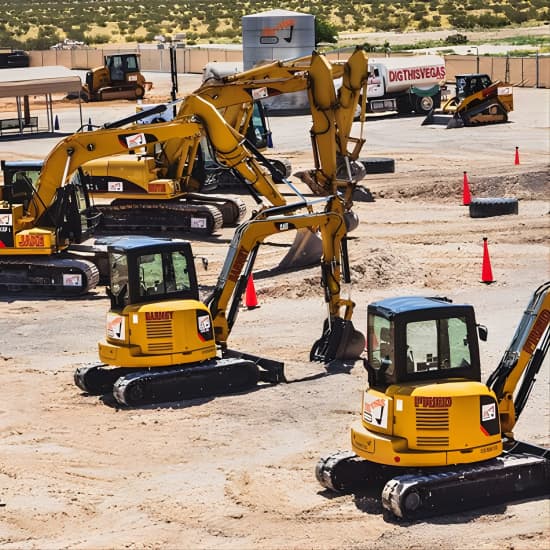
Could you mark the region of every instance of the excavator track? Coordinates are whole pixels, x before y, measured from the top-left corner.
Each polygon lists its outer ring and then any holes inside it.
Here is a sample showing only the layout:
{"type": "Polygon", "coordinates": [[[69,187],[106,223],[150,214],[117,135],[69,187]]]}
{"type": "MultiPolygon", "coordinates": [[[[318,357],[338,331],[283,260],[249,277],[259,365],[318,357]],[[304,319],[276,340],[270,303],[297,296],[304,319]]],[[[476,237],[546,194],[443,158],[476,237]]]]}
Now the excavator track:
{"type": "Polygon", "coordinates": [[[323,487],[332,491],[344,493],[382,487],[381,498],[383,508],[400,520],[417,520],[433,516],[473,509],[493,503],[539,495],[547,493],[550,479],[550,460],[545,456],[523,453],[505,453],[501,456],[483,463],[450,467],[413,469],[392,467],[370,462],[349,451],[340,451],[318,460],[315,471],[316,478],[323,487]]]}
{"type": "Polygon", "coordinates": [[[220,210],[222,214],[223,222],[223,227],[235,227],[243,220],[246,214],[246,205],[243,200],[237,197],[232,197],[221,195],[212,195],[201,193],[186,193],[186,200],[189,204],[198,205],[205,204],[212,205],[220,210]]]}
{"type": "Polygon", "coordinates": [[[77,369],[74,376],[75,384],[84,391],[93,395],[100,395],[112,392],[115,399],[119,404],[132,407],[158,403],[177,401],[202,397],[220,395],[248,390],[256,386],[260,379],[260,371],[255,361],[231,358],[213,360],[195,366],[176,366],[168,368],[133,369],[127,368],[111,368],[104,365],[88,366],[77,369]]]}
{"type": "Polygon", "coordinates": [[[0,291],[11,292],[31,293],[34,295],[64,297],[71,297],[83,295],[96,287],[99,281],[99,271],[93,262],[82,259],[66,257],[43,257],[27,256],[25,257],[3,257],[0,263],[0,291]]]}
{"type": "Polygon", "coordinates": [[[343,493],[379,487],[381,489],[392,476],[403,472],[400,470],[365,460],[351,451],[340,451],[321,458],[316,465],[315,472],[316,478],[323,487],[331,491],[343,493]]]}
{"type": "Polygon", "coordinates": [[[524,454],[505,454],[484,463],[443,469],[431,473],[402,475],[389,480],[382,492],[382,506],[396,517],[405,520],[415,520],[433,516],[476,508],[494,503],[540,495],[548,492],[548,483],[550,479],[550,461],[543,457],[524,454]]]}
{"type": "Polygon", "coordinates": [[[130,231],[171,231],[204,235],[211,235],[218,232],[223,224],[223,216],[219,209],[210,205],[189,203],[182,201],[170,201],[130,200],[118,199],[107,205],[95,205],[102,215],[99,230],[114,233],[124,233],[130,231]]]}

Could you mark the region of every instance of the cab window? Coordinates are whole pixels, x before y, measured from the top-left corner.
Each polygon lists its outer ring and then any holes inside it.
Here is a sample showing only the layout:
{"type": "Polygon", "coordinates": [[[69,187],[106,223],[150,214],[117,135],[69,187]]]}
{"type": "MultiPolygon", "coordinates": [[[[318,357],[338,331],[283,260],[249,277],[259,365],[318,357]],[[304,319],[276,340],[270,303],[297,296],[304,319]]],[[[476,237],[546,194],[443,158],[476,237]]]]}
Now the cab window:
{"type": "Polygon", "coordinates": [[[437,319],[408,323],[406,329],[407,357],[407,372],[412,373],[445,369],[462,368],[470,366],[471,359],[468,341],[466,320],[462,318],[437,319]]]}

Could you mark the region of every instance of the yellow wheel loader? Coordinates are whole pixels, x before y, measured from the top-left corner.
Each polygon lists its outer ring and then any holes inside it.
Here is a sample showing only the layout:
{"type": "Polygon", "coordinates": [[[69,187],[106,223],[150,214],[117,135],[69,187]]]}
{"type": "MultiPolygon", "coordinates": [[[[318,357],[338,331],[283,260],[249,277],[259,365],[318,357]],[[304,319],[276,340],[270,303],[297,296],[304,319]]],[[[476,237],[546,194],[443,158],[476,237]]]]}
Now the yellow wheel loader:
{"type": "Polygon", "coordinates": [[[527,401],[534,382],[550,346],[550,282],[546,282],[534,292],[509,347],[485,384],[481,380],[478,338],[487,339],[487,329],[477,325],[472,305],[455,304],[446,299],[420,296],[390,298],[368,305],[366,366],[369,386],[364,391],[360,418],[351,428],[351,451],[342,451],[321,458],[316,467],[316,477],[323,487],[332,491],[355,491],[367,488],[381,490],[382,505],[393,517],[410,520],[548,493],[550,477],[550,449],[514,439],[513,429],[527,401]]]}
{"type": "Polygon", "coordinates": [[[500,81],[492,82],[489,76],[485,74],[463,74],[455,76],[456,83],[455,85],[456,91],[455,95],[445,102],[439,110],[430,112],[421,125],[444,125],[448,128],[456,128],[504,122],[508,122],[508,113],[513,111],[513,93],[511,85],[504,85],[500,81]]]}
{"type": "Polygon", "coordinates": [[[241,225],[236,231],[214,290],[204,302],[200,301],[192,251],[188,241],[165,241],[146,237],[121,240],[109,247],[111,309],[107,317],[107,337],[99,346],[100,364],[78,368],[74,376],[76,385],[89,394],[112,394],[119,404],[133,406],[245,391],[261,382],[276,383],[284,381],[283,363],[250,354],[229,349],[227,342],[236,318],[259,247],[266,237],[283,232],[301,230],[320,231],[323,248],[321,274],[329,315],[325,322],[322,336],[314,345],[312,360],[328,362],[334,360],[358,358],[364,347],[364,336],[354,329],[351,319],[354,303],[340,297],[341,281],[349,282],[345,223],[341,213],[341,201],[337,198],[329,198],[323,211],[313,212],[303,203],[267,210],[241,225]]]}

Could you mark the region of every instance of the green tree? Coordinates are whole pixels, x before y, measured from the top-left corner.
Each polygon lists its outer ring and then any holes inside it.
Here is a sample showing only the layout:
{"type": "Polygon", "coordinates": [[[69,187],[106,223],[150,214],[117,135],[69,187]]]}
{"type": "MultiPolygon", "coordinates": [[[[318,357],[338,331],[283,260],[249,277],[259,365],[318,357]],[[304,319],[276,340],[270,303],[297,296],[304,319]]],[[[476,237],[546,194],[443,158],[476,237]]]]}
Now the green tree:
{"type": "Polygon", "coordinates": [[[316,47],[318,44],[323,42],[328,43],[337,43],[338,38],[338,32],[335,26],[325,21],[315,17],[315,43],[316,47]]]}

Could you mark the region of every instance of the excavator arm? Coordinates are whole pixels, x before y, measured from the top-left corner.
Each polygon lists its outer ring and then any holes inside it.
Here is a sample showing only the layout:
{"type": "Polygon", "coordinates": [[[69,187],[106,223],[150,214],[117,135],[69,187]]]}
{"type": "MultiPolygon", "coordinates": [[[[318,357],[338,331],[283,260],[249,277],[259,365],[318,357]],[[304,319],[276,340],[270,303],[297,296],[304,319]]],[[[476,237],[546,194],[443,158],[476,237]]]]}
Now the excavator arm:
{"type": "MultiPolygon", "coordinates": [[[[368,73],[368,59],[366,53],[358,47],[345,64],[342,85],[338,91],[326,84],[330,74],[330,65],[325,57],[314,52],[310,70],[308,92],[313,122],[310,132],[314,154],[315,170],[309,174],[315,180],[308,184],[320,194],[330,194],[342,192],[347,209],[351,208],[353,191],[355,186],[352,176],[350,162],[356,160],[365,140],[361,138],[351,138],[352,125],[361,93],[365,96],[368,73]],[[341,159],[346,163],[346,177],[340,180],[338,170],[341,159]],[[353,150],[348,152],[349,143],[355,143],[353,150]]],[[[361,119],[364,120],[364,104],[361,119]]]]}
{"type": "Polygon", "coordinates": [[[45,160],[36,184],[35,192],[29,204],[29,216],[36,220],[40,218],[51,204],[58,189],[64,186],[74,171],[84,163],[94,159],[131,151],[158,142],[174,138],[196,141],[200,139],[201,129],[199,124],[188,118],[182,124],[182,120],[131,128],[100,129],[92,132],[76,133],[59,142],[45,160]]]}
{"type": "Polygon", "coordinates": [[[319,212],[297,212],[304,204],[290,205],[261,212],[253,219],[240,225],[234,234],[226,259],[215,288],[210,296],[205,301],[212,315],[216,343],[224,350],[238,312],[241,298],[251,274],[259,247],[266,237],[283,232],[304,230],[319,231],[322,243],[321,272],[321,283],[324,288],[328,314],[322,338],[316,344],[316,349],[324,349],[327,353],[315,354],[315,360],[328,362],[334,359],[356,359],[364,349],[364,336],[354,329],[351,320],[355,303],[350,300],[341,298],[341,282],[349,282],[349,276],[346,241],[347,232],[343,216],[333,204],[339,199],[332,197],[326,201],[325,211],[319,212]],[[342,324],[346,329],[346,336],[342,342],[342,324]],[[331,327],[338,323],[338,331],[332,332],[331,327]],[[293,210],[292,215],[286,212],[293,210]],[[338,339],[337,343],[332,341],[338,339]]]}
{"type": "Polygon", "coordinates": [[[535,380],[550,346],[550,281],[540,286],[533,294],[513,337],[511,344],[504,354],[498,366],[488,379],[487,384],[495,393],[498,402],[502,433],[510,435],[525,405],[535,380]]]}

